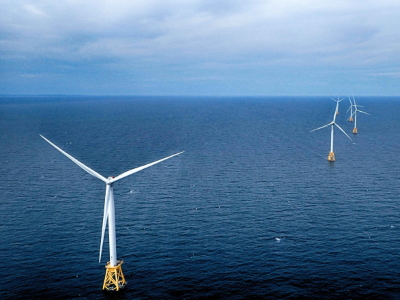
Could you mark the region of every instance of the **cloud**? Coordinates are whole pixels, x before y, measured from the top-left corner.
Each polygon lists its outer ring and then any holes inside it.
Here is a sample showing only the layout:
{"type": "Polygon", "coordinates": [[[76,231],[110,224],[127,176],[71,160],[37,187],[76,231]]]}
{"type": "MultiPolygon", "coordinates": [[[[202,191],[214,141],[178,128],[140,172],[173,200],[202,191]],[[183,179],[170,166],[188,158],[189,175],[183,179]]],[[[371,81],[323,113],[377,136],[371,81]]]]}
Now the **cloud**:
{"type": "Polygon", "coordinates": [[[23,78],[35,78],[42,77],[41,74],[21,74],[20,76],[23,78]]]}
{"type": "Polygon", "coordinates": [[[399,18],[400,2],[392,0],[382,0],[378,2],[370,0],[250,0],[246,1],[232,0],[172,0],[168,1],[154,0],[96,0],[79,1],[75,0],[19,0],[9,1],[2,0],[2,13],[0,17],[0,60],[6,64],[22,68],[21,73],[35,75],[37,70],[26,70],[27,66],[56,73],[58,67],[67,65],[74,69],[93,67],[100,67],[124,70],[128,72],[134,68],[166,71],[169,67],[172,72],[192,66],[202,74],[192,74],[191,78],[213,77],[201,73],[205,70],[257,70],[261,68],[370,68],[378,68],[384,73],[388,66],[400,66],[397,58],[400,45],[399,18]]]}
{"type": "Polygon", "coordinates": [[[372,76],[380,76],[394,78],[400,78],[400,72],[383,72],[379,73],[370,73],[367,75],[372,76]]]}
{"type": "Polygon", "coordinates": [[[238,1],[180,1],[101,1],[35,1],[35,5],[20,1],[13,1],[9,8],[14,16],[13,21],[2,20],[3,28],[8,28],[2,33],[11,35],[13,40],[19,40],[25,44],[13,49],[10,43],[10,49],[18,52],[34,52],[45,55],[57,54],[61,46],[68,56],[79,55],[90,47],[94,51],[93,55],[107,55],[121,57],[135,55],[168,55],[172,58],[192,57],[205,59],[211,55],[217,57],[229,55],[263,53],[269,54],[278,52],[283,55],[320,54],[330,55],[344,50],[355,51],[359,48],[374,50],[385,47],[383,43],[393,43],[393,37],[399,37],[395,30],[385,24],[392,21],[392,26],[399,25],[396,13],[400,6],[387,1],[382,3],[365,5],[365,1],[316,1],[312,0],[294,1],[238,1]],[[107,45],[118,40],[116,47],[120,47],[124,51],[111,51],[107,45]],[[396,10],[389,12],[393,5],[396,10]]]}
{"type": "Polygon", "coordinates": [[[46,15],[43,11],[39,9],[35,6],[31,4],[26,4],[21,7],[30,13],[30,14],[35,15],[41,17],[46,16],[46,15]]]}

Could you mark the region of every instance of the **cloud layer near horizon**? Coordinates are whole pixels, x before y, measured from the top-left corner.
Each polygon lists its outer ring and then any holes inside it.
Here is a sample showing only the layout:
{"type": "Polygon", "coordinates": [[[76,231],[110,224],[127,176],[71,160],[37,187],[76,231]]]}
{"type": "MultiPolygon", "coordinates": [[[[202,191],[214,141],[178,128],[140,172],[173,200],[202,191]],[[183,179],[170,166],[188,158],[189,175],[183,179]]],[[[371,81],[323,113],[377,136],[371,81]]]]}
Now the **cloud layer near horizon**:
{"type": "MultiPolygon", "coordinates": [[[[192,94],[269,94],[293,94],[316,93],[322,93],[322,87],[332,89],[335,83],[339,89],[344,83],[337,79],[330,81],[330,76],[361,76],[360,80],[369,86],[371,80],[380,83],[386,78],[397,81],[399,69],[400,28],[400,2],[385,0],[381,1],[357,0],[319,1],[315,0],[227,1],[196,0],[192,1],[174,0],[168,1],[150,0],[146,1],[108,0],[90,1],[63,0],[55,2],[46,0],[2,2],[0,21],[0,60],[5,67],[0,73],[6,77],[0,85],[7,94],[7,87],[20,83],[44,83],[35,91],[31,86],[25,90],[32,93],[83,93],[96,94],[96,89],[103,93],[148,94],[189,94],[192,87],[192,94]],[[261,83],[269,79],[273,84],[269,90],[261,83]],[[303,86],[311,83],[309,93],[303,86]]],[[[351,87],[343,86],[346,91],[351,87]]]]}

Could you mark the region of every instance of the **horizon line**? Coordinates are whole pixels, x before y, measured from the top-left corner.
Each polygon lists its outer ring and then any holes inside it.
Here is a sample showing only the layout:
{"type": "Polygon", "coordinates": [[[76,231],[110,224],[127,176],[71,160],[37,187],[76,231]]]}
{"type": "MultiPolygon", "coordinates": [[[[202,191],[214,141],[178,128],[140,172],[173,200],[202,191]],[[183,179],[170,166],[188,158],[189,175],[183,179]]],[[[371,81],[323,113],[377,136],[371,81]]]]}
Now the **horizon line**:
{"type": "MultiPolygon", "coordinates": [[[[145,97],[149,98],[154,97],[171,97],[206,98],[217,98],[242,98],[246,97],[253,98],[276,97],[338,97],[337,95],[328,95],[330,94],[322,95],[271,95],[210,95],[140,95],[128,94],[124,95],[116,94],[103,94],[105,95],[97,94],[0,94],[0,97],[61,97],[59,96],[66,97],[145,97]]],[[[400,95],[367,95],[369,94],[361,95],[357,95],[352,94],[344,96],[339,94],[339,97],[347,97],[353,96],[362,97],[400,97],[400,95]]]]}

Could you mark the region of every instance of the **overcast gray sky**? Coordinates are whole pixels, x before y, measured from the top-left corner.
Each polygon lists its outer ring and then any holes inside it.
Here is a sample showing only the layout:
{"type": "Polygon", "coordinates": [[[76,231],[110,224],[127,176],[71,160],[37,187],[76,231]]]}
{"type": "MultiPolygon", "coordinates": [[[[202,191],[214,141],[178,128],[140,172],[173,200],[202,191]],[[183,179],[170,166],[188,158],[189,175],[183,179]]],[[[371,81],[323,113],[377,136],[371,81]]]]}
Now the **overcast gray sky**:
{"type": "Polygon", "coordinates": [[[80,0],[0,0],[0,94],[81,94],[104,95],[348,95],[400,95],[400,1],[396,0],[263,0],[167,0],[80,0]]]}

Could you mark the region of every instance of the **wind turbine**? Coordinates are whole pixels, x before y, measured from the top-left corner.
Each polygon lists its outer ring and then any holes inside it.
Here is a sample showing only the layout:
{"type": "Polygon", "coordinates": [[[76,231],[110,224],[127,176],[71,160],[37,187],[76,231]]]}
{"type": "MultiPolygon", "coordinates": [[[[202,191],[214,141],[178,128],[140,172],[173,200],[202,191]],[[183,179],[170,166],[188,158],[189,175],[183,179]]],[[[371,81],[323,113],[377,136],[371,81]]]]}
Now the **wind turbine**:
{"type": "Polygon", "coordinates": [[[352,106],[354,107],[354,111],[350,117],[351,118],[354,114],[354,123],[353,134],[357,134],[358,133],[357,124],[357,112],[363,113],[369,115],[371,114],[365,112],[358,109],[358,107],[362,107],[364,106],[356,105],[356,102],[354,97],[353,95],[353,100],[354,104],[352,106]]]}
{"type": "Polygon", "coordinates": [[[348,98],[350,102],[350,106],[348,110],[347,109],[347,113],[350,109],[350,118],[349,116],[348,121],[353,122],[353,117],[352,119],[353,111],[353,103],[351,101],[350,97],[348,98]]]}
{"type": "Polygon", "coordinates": [[[352,139],[347,134],[336,122],[336,117],[338,113],[339,102],[342,100],[332,100],[336,101],[336,107],[335,112],[333,117],[333,121],[321,127],[320,127],[310,131],[312,132],[329,126],[331,126],[331,141],[330,152],[328,156],[328,161],[333,162],[335,161],[335,155],[333,150],[334,134],[334,126],[338,127],[351,141],[352,139]]]}
{"type": "Polygon", "coordinates": [[[339,100],[339,96],[337,100],[332,98],[331,99],[337,103],[336,114],[337,116],[339,114],[338,105],[338,103],[342,101],[343,99],[344,101],[344,98],[339,100]]]}
{"type": "Polygon", "coordinates": [[[113,188],[113,184],[121,179],[168,159],[180,154],[184,152],[180,152],[175,154],[148,164],[135,168],[123,173],[116,177],[110,177],[106,178],[99,174],[82,163],[58,147],[43,136],[39,135],[47,142],[58,150],[84,170],[91,175],[103,181],[106,185],[104,209],[100,247],[99,262],[100,264],[106,225],[108,220],[109,251],[110,253],[110,260],[106,266],[106,273],[103,285],[103,289],[112,290],[118,290],[125,286],[126,282],[121,267],[123,261],[117,261],[115,222],[115,212],[113,188]]]}

